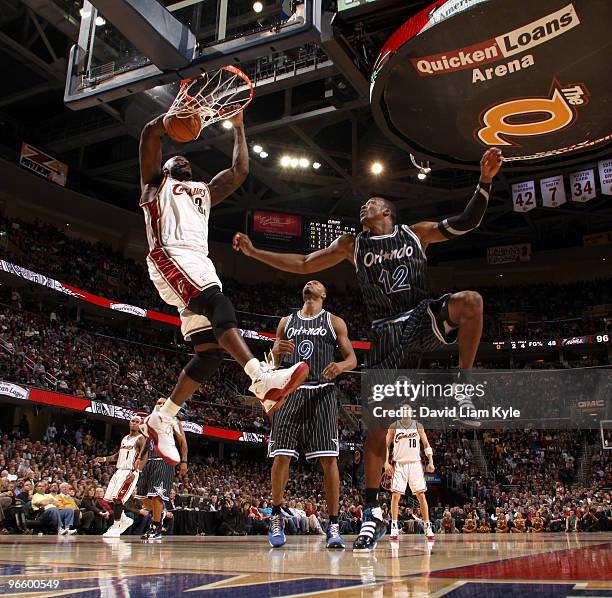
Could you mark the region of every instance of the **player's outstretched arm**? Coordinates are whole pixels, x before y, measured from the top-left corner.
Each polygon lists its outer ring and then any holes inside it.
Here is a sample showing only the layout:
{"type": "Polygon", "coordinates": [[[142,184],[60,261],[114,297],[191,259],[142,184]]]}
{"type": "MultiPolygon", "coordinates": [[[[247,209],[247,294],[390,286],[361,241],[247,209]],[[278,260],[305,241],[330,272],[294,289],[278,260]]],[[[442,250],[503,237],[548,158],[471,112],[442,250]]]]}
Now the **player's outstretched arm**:
{"type": "Polygon", "coordinates": [[[487,208],[490,193],[493,179],[501,169],[502,159],[501,149],[489,148],[484,154],[481,160],[481,173],[479,183],[472,197],[462,213],[448,218],[440,222],[420,222],[411,226],[412,231],[418,236],[424,249],[428,244],[446,241],[459,237],[473,230],[479,226],[487,208]]]}
{"type": "Polygon", "coordinates": [[[242,110],[235,115],[229,119],[233,126],[234,140],[234,145],[232,165],[230,168],[219,173],[212,179],[208,186],[211,198],[211,207],[220,203],[242,185],[249,173],[249,156],[244,127],[242,110]]]}
{"type": "Polygon", "coordinates": [[[326,367],[323,372],[323,376],[328,379],[332,379],[344,372],[352,370],[357,366],[357,359],[350,340],[348,336],[348,330],[345,321],[338,316],[332,315],[331,320],[333,328],[336,334],[336,341],[339,349],[342,356],[343,360],[339,362],[333,362],[326,367]]]}
{"type": "Polygon", "coordinates": [[[107,463],[116,462],[118,459],[119,454],[115,452],[115,454],[108,456],[97,457],[93,460],[97,463],[107,463]]]}
{"type": "Polygon", "coordinates": [[[141,135],[139,149],[140,172],[141,182],[141,190],[144,190],[146,185],[159,185],[162,177],[161,168],[162,151],[161,144],[161,138],[165,131],[162,114],[148,123],[143,129],[141,135]]]}
{"type": "Polygon", "coordinates": [[[307,274],[324,270],[330,268],[346,259],[353,262],[354,258],[355,237],[351,235],[341,235],[327,247],[307,255],[298,254],[278,253],[261,250],[254,247],[249,237],[243,233],[236,233],[233,240],[233,247],[235,251],[240,251],[246,255],[269,265],[277,269],[298,274],[307,274]]]}

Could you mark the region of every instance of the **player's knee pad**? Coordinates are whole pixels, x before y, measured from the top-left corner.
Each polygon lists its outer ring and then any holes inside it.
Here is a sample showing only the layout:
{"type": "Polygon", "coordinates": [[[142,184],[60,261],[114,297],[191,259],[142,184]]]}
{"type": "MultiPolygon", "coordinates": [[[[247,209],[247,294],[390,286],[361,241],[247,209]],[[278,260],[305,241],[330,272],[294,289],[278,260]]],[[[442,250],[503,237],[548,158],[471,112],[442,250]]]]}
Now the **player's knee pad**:
{"type": "Polygon", "coordinates": [[[219,350],[199,351],[184,368],[185,373],[194,381],[201,383],[210,378],[218,369],[222,361],[223,352],[219,350]]]}
{"type": "Polygon", "coordinates": [[[206,316],[211,323],[214,333],[217,338],[225,331],[238,326],[235,310],[231,302],[221,291],[217,285],[209,289],[207,289],[198,296],[191,300],[189,304],[189,309],[195,312],[206,316]]]}

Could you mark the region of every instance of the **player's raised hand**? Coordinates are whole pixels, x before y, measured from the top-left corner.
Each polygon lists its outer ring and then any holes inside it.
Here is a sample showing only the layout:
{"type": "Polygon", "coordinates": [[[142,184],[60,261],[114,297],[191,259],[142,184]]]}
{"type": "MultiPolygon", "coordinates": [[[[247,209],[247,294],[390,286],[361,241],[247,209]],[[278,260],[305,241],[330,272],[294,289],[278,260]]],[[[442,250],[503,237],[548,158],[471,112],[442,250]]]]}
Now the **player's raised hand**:
{"type": "Polygon", "coordinates": [[[243,126],[243,111],[241,108],[240,104],[232,104],[220,110],[220,114],[234,114],[226,119],[234,126],[238,127],[243,126]]]}
{"type": "Polygon", "coordinates": [[[234,236],[233,240],[232,245],[235,251],[240,251],[247,256],[251,256],[254,252],[254,248],[252,243],[250,239],[246,234],[238,232],[234,236]]]}
{"type": "Polygon", "coordinates": [[[481,172],[480,180],[485,183],[490,183],[492,180],[498,173],[501,167],[503,158],[501,150],[497,148],[491,148],[486,150],[480,162],[481,172]]]}

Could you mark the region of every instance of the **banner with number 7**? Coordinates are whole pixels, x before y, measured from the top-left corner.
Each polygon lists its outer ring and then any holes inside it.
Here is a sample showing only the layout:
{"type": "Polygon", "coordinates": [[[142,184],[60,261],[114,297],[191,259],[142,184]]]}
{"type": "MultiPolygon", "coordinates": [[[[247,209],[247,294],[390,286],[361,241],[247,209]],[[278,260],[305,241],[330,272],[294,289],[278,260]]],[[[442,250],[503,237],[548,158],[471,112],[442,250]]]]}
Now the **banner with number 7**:
{"type": "Polygon", "coordinates": [[[512,185],[512,190],[513,210],[516,212],[528,212],[536,207],[535,186],[535,181],[525,181],[518,183],[512,185]]]}
{"type": "Polygon", "coordinates": [[[554,208],[563,204],[567,201],[564,184],[563,176],[561,175],[545,178],[540,180],[540,187],[542,199],[542,206],[545,207],[554,208]]]}

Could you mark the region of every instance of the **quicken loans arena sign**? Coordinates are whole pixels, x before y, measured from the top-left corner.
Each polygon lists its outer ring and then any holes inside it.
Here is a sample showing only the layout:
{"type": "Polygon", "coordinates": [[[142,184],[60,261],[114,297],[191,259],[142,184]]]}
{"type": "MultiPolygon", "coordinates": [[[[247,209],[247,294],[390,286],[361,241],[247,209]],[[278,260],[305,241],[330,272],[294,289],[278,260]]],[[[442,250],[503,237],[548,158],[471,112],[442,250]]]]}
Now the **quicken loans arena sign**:
{"type": "Polygon", "coordinates": [[[494,146],[502,148],[510,167],[544,165],[553,160],[573,157],[576,152],[598,153],[611,144],[612,132],[612,71],[610,67],[612,4],[609,0],[568,1],[564,0],[439,0],[404,23],[389,39],[380,52],[372,74],[371,99],[373,113],[378,124],[393,141],[408,150],[440,162],[461,166],[476,166],[484,149],[494,146]]]}

